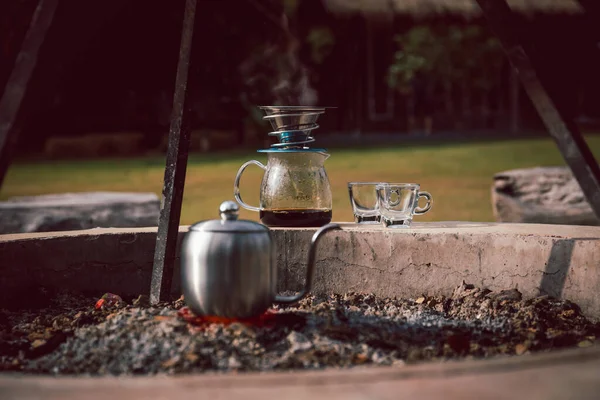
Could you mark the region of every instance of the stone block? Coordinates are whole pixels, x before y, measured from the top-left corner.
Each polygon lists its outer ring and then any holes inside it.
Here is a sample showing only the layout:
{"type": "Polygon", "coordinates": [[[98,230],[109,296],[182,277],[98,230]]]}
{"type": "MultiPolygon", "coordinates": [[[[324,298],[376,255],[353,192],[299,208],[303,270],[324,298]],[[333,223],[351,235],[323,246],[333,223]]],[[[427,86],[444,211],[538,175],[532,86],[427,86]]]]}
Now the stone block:
{"type": "Polygon", "coordinates": [[[492,201],[494,214],[498,222],[531,223],[574,225],[600,225],[600,220],[594,213],[586,199],[577,181],[568,167],[538,167],[526,169],[519,169],[502,172],[495,175],[492,190],[492,201]]]}
{"type": "MultiPolygon", "coordinates": [[[[388,229],[378,226],[367,227],[349,223],[342,224],[342,230],[327,232],[319,242],[312,293],[371,292],[380,296],[417,297],[423,295],[450,295],[462,281],[492,290],[518,289],[526,299],[544,294],[577,302],[588,317],[600,321],[600,227],[529,224],[434,222],[413,224],[410,229],[388,229]]],[[[99,296],[105,292],[135,296],[149,292],[157,227],[149,228],[94,229],[85,231],[0,235],[0,303],[12,300],[39,287],[55,290],[70,290],[90,292],[99,296]]],[[[316,228],[273,228],[272,233],[277,252],[278,286],[279,291],[302,289],[305,281],[310,241],[316,228]]],[[[180,295],[179,256],[177,257],[171,294],[180,295]]],[[[188,227],[182,226],[179,231],[180,241],[188,227]]]]}
{"type": "Polygon", "coordinates": [[[83,192],[81,193],[67,193],[36,196],[14,197],[0,203],[0,234],[15,233],[44,232],[78,230],[96,228],[121,227],[141,227],[158,226],[160,203],[158,196],[153,193],[105,192],[83,192]]]}

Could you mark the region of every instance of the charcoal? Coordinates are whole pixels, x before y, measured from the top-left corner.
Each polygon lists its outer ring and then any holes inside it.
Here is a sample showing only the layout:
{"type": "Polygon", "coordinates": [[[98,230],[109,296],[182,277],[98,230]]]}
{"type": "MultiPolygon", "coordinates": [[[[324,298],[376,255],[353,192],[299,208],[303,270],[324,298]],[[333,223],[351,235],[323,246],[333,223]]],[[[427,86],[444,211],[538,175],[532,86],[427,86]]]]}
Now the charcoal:
{"type": "Polygon", "coordinates": [[[231,321],[201,320],[185,307],[184,298],[151,306],[142,295],[129,302],[121,300],[110,306],[97,307],[98,298],[66,293],[55,296],[42,307],[17,310],[13,308],[0,310],[0,370],[53,375],[139,375],[338,368],[372,365],[386,365],[400,368],[410,363],[498,356],[518,356],[557,348],[596,346],[600,335],[600,324],[588,320],[574,303],[545,296],[526,300],[515,288],[494,292],[464,282],[449,296],[419,296],[415,299],[378,297],[371,293],[354,292],[316,296],[311,295],[292,306],[273,306],[263,319],[231,321]]]}

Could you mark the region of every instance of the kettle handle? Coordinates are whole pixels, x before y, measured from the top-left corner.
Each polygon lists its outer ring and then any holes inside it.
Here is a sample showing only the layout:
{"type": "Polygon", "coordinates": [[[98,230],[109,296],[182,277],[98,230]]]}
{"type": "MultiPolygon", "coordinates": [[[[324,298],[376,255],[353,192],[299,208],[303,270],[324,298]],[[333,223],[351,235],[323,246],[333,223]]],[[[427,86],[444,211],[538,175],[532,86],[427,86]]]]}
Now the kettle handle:
{"type": "Polygon", "coordinates": [[[275,302],[281,304],[288,304],[297,302],[303,298],[311,291],[316,255],[316,250],[318,242],[324,233],[331,230],[341,230],[340,224],[330,223],[323,226],[315,232],[312,238],[308,258],[306,281],[303,289],[298,294],[291,296],[275,296],[275,302]]]}
{"type": "Polygon", "coordinates": [[[242,173],[249,165],[253,164],[258,166],[266,171],[266,166],[258,161],[254,160],[250,160],[243,164],[238,171],[235,178],[234,187],[234,196],[237,202],[243,207],[251,211],[259,212],[261,208],[257,207],[251,206],[245,203],[242,199],[240,193],[239,185],[242,173]]]}

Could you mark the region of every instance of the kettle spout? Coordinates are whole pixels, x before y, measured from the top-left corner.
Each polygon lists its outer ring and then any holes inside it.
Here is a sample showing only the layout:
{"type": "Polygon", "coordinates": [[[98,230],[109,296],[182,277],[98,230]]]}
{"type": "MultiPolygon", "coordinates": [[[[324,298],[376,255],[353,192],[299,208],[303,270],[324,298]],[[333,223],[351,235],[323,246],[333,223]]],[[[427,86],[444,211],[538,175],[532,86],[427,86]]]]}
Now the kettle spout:
{"type": "Polygon", "coordinates": [[[283,304],[287,304],[294,303],[304,298],[311,290],[315,264],[317,244],[325,232],[332,230],[341,230],[340,224],[330,223],[323,226],[316,231],[312,238],[308,258],[306,281],[303,289],[298,294],[291,296],[275,296],[275,302],[283,304]]]}

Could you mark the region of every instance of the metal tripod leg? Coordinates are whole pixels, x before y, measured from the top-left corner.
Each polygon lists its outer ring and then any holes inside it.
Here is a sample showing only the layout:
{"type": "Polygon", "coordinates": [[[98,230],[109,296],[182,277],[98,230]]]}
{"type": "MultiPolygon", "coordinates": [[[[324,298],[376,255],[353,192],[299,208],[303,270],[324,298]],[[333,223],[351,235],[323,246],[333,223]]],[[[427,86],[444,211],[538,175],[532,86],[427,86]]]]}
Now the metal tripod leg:
{"type": "Polygon", "coordinates": [[[176,250],[182,202],[190,141],[190,129],[189,125],[190,107],[188,84],[188,79],[196,6],[196,0],[186,0],[174,97],[169,136],[161,206],[155,251],[150,294],[150,303],[155,304],[162,300],[167,299],[170,293],[176,256],[176,250]]]}
{"type": "Polygon", "coordinates": [[[48,30],[52,23],[59,0],[40,0],[33,14],[30,26],[25,36],[4,91],[0,100],[0,189],[7,173],[17,140],[17,119],[22,111],[23,104],[30,80],[38,60],[38,55],[48,30]]]}
{"type": "Polygon", "coordinates": [[[477,0],[486,18],[502,45],[511,64],[516,70],[525,90],[531,99],[539,114],[556,143],[564,159],[572,171],[593,211],[600,219],[600,168],[574,121],[566,117],[565,113],[559,108],[558,104],[549,91],[549,82],[545,81],[535,72],[543,66],[534,66],[523,45],[513,29],[514,23],[514,15],[505,0],[477,0]]]}

